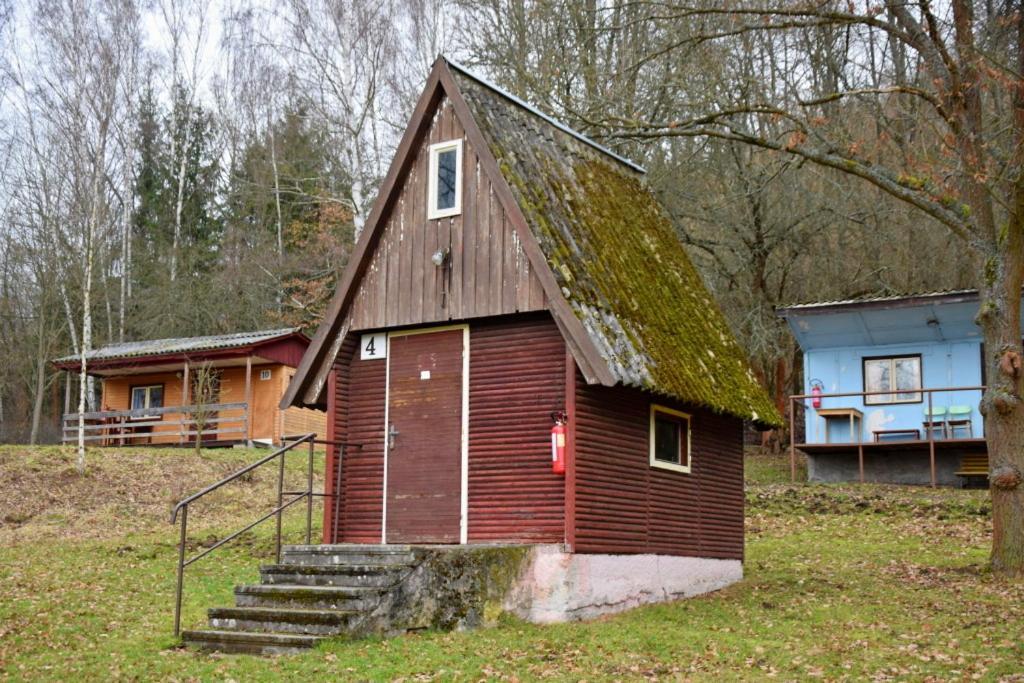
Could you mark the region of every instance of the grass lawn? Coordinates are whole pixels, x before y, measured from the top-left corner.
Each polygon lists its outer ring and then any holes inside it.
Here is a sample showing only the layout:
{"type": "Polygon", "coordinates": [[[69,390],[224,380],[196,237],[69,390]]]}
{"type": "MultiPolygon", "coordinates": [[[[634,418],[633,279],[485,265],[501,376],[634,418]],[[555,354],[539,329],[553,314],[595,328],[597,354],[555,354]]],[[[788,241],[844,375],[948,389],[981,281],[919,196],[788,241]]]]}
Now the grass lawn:
{"type": "MultiPolygon", "coordinates": [[[[206,655],[176,648],[170,635],[176,537],[165,516],[171,499],[193,484],[203,484],[253,458],[253,452],[209,452],[197,464],[182,452],[133,450],[95,452],[85,482],[73,474],[71,451],[0,446],[0,676],[32,680],[163,679],[167,680],[386,679],[711,679],[728,680],[758,678],[1024,680],[1024,585],[998,581],[984,570],[991,530],[987,492],[871,486],[793,486],[785,483],[786,461],[758,458],[748,466],[746,579],[710,596],[644,608],[590,622],[541,627],[508,620],[497,628],[461,633],[417,633],[387,640],[334,641],[304,655],[274,658],[206,655]],[[10,490],[40,491],[49,483],[59,492],[45,505],[31,504],[10,490]],[[124,470],[151,483],[129,488],[124,470]],[[96,493],[112,482],[115,490],[105,498],[96,493]]],[[[257,579],[256,565],[273,553],[267,528],[195,565],[186,585],[185,625],[201,623],[205,606],[229,605],[233,584],[257,579]]],[[[193,516],[199,543],[252,517],[273,491],[273,472],[256,475],[193,516]]],[[[286,527],[298,541],[303,513],[292,512],[286,527]]]]}

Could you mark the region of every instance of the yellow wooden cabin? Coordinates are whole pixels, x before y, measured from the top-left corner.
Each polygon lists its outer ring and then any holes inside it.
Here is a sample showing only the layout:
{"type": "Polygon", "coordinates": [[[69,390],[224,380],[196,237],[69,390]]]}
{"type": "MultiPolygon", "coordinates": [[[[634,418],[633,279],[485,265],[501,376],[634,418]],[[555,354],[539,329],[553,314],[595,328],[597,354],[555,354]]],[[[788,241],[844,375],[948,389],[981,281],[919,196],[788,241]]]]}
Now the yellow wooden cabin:
{"type": "Polygon", "coordinates": [[[240,443],[280,445],[285,437],[315,432],[322,437],[325,431],[325,413],[305,408],[279,408],[280,401],[310,340],[297,328],[281,329],[223,335],[141,341],[109,345],[86,353],[86,373],[101,381],[97,404],[80,415],[77,410],[78,393],[71,388],[81,371],[81,357],[69,356],[54,360],[55,367],[66,372],[63,441],[76,442],[80,419],[85,425],[85,441],[90,445],[192,445],[198,437],[205,445],[229,445],[240,443]]]}

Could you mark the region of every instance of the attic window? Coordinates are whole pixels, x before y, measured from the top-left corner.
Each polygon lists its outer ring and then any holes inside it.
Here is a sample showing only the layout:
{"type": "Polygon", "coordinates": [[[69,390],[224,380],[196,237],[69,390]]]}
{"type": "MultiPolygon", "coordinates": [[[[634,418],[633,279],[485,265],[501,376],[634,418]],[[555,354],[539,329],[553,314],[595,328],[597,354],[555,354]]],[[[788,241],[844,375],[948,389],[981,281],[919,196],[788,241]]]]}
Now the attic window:
{"type": "Polygon", "coordinates": [[[651,467],[666,469],[687,473],[691,472],[690,451],[690,415],[660,405],[652,404],[650,408],[650,425],[649,442],[651,467]]]}
{"type": "Polygon", "coordinates": [[[462,139],[432,144],[429,149],[428,219],[436,219],[461,214],[461,195],[462,139]]]}

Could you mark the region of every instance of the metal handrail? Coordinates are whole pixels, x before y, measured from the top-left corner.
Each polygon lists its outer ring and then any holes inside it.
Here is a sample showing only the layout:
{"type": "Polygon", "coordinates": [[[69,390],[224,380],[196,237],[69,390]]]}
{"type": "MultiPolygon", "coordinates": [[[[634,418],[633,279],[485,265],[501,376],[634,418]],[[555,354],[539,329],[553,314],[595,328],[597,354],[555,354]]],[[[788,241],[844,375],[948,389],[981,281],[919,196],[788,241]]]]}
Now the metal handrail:
{"type": "Polygon", "coordinates": [[[241,469],[177,503],[172,510],[170,523],[174,524],[181,512],[174,619],[174,634],[176,638],[180,633],[180,621],[184,582],[184,570],[188,566],[271,517],[276,516],[276,560],[279,565],[281,558],[282,515],[284,510],[303,499],[307,500],[305,543],[309,544],[311,540],[313,493],[313,478],[314,444],[318,442],[315,432],[298,437],[285,437],[290,442],[263,458],[241,469]],[[279,457],[277,505],[273,510],[245,527],[220,540],[197,555],[186,560],[185,555],[189,505],[216,490],[271,461],[279,457]],[[303,443],[308,443],[307,486],[305,491],[287,492],[294,498],[284,501],[284,488],[285,454],[303,443]]]}
{"type": "MultiPolygon", "coordinates": [[[[927,394],[929,421],[934,415],[933,394],[943,392],[974,391],[987,391],[987,385],[973,386],[921,388],[909,390],[892,389],[885,391],[872,391],[811,394],[793,394],[789,398],[790,470],[792,484],[796,481],[795,409],[798,402],[816,398],[864,397],[880,395],[913,394],[927,394]]],[[[934,429],[929,425],[928,435],[930,470],[930,484],[932,488],[937,487],[937,478],[935,454],[934,429]]],[[[857,432],[859,481],[864,484],[865,476],[862,427],[857,432]]]]}

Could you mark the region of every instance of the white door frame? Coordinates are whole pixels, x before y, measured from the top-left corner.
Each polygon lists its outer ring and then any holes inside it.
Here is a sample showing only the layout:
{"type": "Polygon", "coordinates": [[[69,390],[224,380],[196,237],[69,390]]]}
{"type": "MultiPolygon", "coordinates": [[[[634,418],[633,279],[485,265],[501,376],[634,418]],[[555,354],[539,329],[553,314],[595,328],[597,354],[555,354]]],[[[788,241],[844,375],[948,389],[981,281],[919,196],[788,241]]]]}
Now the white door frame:
{"type": "Polygon", "coordinates": [[[463,333],[462,366],[461,466],[460,479],[460,544],[466,544],[468,540],[468,430],[469,408],[469,364],[470,332],[468,323],[389,331],[387,335],[387,344],[383,438],[383,473],[381,543],[386,545],[388,478],[388,440],[389,422],[391,338],[398,337],[434,333],[461,329],[463,333]]]}

